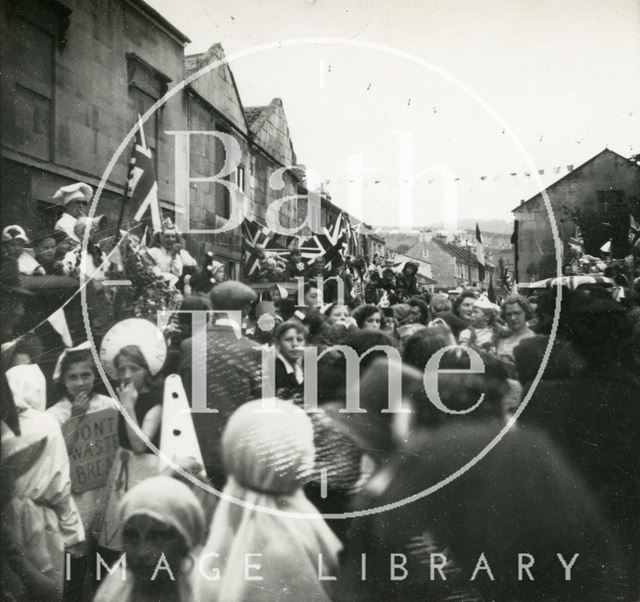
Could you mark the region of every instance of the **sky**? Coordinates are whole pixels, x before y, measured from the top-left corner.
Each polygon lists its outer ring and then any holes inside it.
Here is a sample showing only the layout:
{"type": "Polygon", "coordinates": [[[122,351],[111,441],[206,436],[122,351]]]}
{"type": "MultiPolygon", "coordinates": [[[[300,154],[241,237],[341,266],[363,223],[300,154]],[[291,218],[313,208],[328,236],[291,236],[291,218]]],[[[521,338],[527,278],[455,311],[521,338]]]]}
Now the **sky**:
{"type": "Polygon", "coordinates": [[[450,0],[277,0],[236,0],[232,3],[215,0],[146,0],[192,40],[186,53],[202,52],[215,43],[221,43],[227,56],[272,44],[230,62],[244,106],[267,105],[275,96],[282,99],[298,163],[306,165],[312,180],[322,182],[334,202],[370,224],[382,226],[442,224],[455,228],[457,218],[512,220],[511,209],[540,190],[607,147],[625,156],[640,153],[640,0],[450,0]]]}

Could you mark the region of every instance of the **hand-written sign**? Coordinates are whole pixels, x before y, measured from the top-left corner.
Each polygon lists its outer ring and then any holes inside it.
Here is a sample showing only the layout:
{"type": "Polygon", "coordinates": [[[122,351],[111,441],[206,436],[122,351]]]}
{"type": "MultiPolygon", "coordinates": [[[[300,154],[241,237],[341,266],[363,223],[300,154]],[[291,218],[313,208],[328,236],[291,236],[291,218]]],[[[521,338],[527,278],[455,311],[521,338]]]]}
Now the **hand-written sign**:
{"type": "Polygon", "coordinates": [[[118,413],[116,409],[109,408],[72,418],[63,425],[62,429],[69,455],[72,493],[78,494],[91,490],[97,489],[105,485],[119,445],[118,432],[118,413]]]}

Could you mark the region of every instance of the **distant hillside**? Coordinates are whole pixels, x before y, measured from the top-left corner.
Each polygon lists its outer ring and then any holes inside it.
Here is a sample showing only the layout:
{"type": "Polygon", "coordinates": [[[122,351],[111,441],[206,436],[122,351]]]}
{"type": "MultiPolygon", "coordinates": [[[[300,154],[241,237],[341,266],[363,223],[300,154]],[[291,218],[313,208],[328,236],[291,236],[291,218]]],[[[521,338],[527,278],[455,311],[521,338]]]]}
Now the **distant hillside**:
{"type": "Polygon", "coordinates": [[[385,248],[388,250],[400,253],[404,253],[418,242],[418,235],[413,233],[384,233],[385,241],[385,248]]]}
{"type": "MultiPolygon", "coordinates": [[[[476,221],[480,228],[481,232],[500,234],[511,234],[513,230],[513,222],[501,220],[483,220],[481,219],[476,221]]],[[[476,219],[461,219],[458,223],[458,229],[463,230],[471,230],[475,231],[476,219]]],[[[413,231],[423,228],[430,228],[436,230],[442,229],[442,223],[434,223],[421,226],[416,226],[413,231]]],[[[401,228],[395,227],[379,227],[384,233],[387,230],[398,230],[401,228]]],[[[406,231],[409,232],[413,229],[407,228],[406,231]]]]}

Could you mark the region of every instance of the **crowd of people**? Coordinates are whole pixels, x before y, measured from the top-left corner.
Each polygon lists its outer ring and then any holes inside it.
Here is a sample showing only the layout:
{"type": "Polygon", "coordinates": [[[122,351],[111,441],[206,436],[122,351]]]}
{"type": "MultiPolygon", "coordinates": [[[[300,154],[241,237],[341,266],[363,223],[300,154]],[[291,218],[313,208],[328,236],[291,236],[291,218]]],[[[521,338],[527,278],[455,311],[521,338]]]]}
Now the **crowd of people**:
{"type": "Polygon", "coordinates": [[[528,298],[513,292],[496,301],[477,285],[453,292],[431,293],[419,289],[415,263],[396,271],[379,258],[334,260],[329,271],[321,258],[304,267],[293,256],[290,277],[303,276],[304,290],[288,288],[264,265],[259,289],[225,278],[224,265],[209,254],[195,261],[170,220],[147,247],[143,236],[122,235],[105,248],[98,239],[102,222],[81,215],[92,191],[80,183],[60,190],[66,211],[54,229],[31,238],[19,224],[2,231],[2,474],[3,595],[7,600],[190,600],[249,601],[384,600],[501,601],[638,600],[640,583],[640,281],[615,297],[598,285],[547,291],[528,298]],[[197,443],[167,467],[157,457],[170,415],[163,384],[170,374],[178,374],[194,411],[201,395],[204,405],[191,415],[197,443]],[[114,446],[108,469],[89,489],[70,468],[83,422],[99,415],[114,420],[113,434],[99,443],[114,446]],[[57,328],[37,328],[61,303],[66,305],[71,341],[65,341],[57,328]],[[74,323],[73,296],[87,278],[88,323],[74,323]],[[50,295],[37,288],[39,277],[67,278],[50,295]],[[100,282],[123,273],[131,284],[113,290],[100,282]],[[158,339],[157,311],[181,311],[165,322],[158,339]],[[87,251],[80,250],[86,228],[90,228],[87,251]]]}

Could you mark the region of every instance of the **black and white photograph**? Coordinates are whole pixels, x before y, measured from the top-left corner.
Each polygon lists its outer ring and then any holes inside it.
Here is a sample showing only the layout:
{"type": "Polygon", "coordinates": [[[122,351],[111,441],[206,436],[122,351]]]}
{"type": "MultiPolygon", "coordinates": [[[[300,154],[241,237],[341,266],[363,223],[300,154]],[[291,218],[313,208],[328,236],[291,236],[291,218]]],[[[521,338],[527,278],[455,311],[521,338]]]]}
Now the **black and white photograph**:
{"type": "Polygon", "coordinates": [[[0,0],[0,329],[1,333],[0,574],[2,601],[18,602],[640,602],[640,0],[279,0],[0,0]]]}

